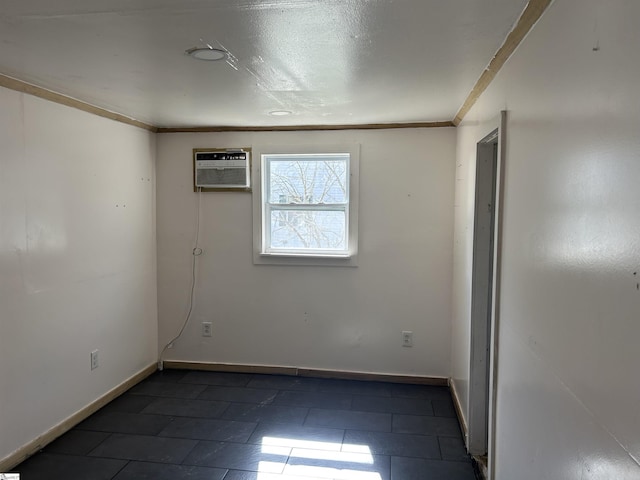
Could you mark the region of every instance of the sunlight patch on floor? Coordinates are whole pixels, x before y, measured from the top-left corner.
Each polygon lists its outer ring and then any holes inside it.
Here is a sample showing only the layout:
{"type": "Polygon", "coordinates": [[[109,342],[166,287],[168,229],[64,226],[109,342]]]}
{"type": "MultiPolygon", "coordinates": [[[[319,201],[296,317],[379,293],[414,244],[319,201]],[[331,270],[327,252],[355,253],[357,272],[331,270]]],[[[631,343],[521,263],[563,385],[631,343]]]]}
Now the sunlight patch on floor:
{"type": "Polygon", "coordinates": [[[260,461],[258,467],[257,480],[354,480],[382,480],[380,473],[376,471],[374,466],[375,460],[369,447],[365,445],[356,445],[291,438],[275,437],[264,437],[262,441],[262,452],[268,455],[282,455],[283,461],[260,461]]]}

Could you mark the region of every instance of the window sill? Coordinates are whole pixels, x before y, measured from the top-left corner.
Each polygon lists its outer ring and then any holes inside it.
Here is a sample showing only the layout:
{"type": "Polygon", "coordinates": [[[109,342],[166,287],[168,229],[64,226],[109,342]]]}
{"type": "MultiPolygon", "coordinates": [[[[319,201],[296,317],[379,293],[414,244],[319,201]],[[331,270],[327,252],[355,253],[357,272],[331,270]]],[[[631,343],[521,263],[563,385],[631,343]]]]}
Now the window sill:
{"type": "Polygon", "coordinates": [[[351,258],[352,254],[333,254],[311,253],[306,254],[304,253],[290,253],[282,252],[284,253],[272,252],[263,252],[258,255],[269,257],[285,257],[298,258],[302,257],[307,258],[341,258],[339,259],[351,258]]]}
{"type": "Polygon", "coordinates": [[[357,267],[357,254],[346,254],[342,255],[330,254],[306,254],[284,253],[270,253],[254,252],[253,264],[262,265],[321,266],[357,267]]]}

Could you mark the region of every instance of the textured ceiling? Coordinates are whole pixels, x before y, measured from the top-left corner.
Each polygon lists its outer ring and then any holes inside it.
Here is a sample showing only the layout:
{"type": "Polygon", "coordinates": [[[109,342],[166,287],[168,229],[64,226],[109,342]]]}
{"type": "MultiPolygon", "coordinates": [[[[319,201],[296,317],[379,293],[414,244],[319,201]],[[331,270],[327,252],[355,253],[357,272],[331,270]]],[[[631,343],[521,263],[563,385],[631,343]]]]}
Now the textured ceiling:
{"type": "Polygon", "coordinates": [[[522,0],[92,0],[3,0],[0,12],[0,73],[58,92],[160,127],[349,124],[435,121],[451,120],[528,2],[522,0]],[[190,47],[208,45],[229,51],[228,62],[198,62],[183,53],[190,47]],[[274,110],[290,110],[292,115],[278,118],[268,114],[274,110]]]}

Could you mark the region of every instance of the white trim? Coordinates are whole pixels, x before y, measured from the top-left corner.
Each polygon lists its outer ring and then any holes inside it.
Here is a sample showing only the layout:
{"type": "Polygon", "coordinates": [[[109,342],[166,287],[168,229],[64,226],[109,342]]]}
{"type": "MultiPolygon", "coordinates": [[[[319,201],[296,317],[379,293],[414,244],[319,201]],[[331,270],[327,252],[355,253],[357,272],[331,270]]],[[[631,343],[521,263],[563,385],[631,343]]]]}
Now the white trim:
{"type": "MultiPolygon", "coordinates": [[[[507,130],[507,111],[502,111],[500,115],[482,124],[482,129],[485,134],[497,129],[498,137],[497,163],[495,169],[495,211],[493,227],[494,236],[493,255],[493,276],[491,288],[492,296],[491,300],[492,306],[489,320],[490,324],[490,334],[488,340],[488,361],[489,365],[488,374],[488,403],[485,408],[488,415],[487,430],[487,443],[488,479],[495,479],[495,454],[497,397],[498,367],[499,343],[500,285],[502,240],[501,236],[504,187],[505,178],[504,173],[506,154],[507,130]]],[[[470,369],[467,416],[471,416],[474,401],[479,399],[473,397],[472,377],[473,373],[470,369]]],[[[473,436],[474,423],[470,417],[468,425],[469,437],[473,436]]],[[[487,139],[480,137],[477,142],[487,139]]],[[[466,445],[470,449],[469,438],[466,445]]]]}
{"type": "Polygon", "coordinates": [[[477,143],[476,152],[474,217],[473,239],[470,335],[470,353],[468,423],[469,430],[467,448],[472,455],[485,455],[488,450],[488,427],[490,359],[489,350],[493,308],[495,237],[495,222],[496,214],[495,205],[498,158],[498,127],[477,143]]]}
{"type": "Polygon", "coordinates": [[[491,332],[489,349],[490,361],[489,381],[488,436],[487,469],[487,478],[491,480],[495,479],[495,461],[497,397],[500,318],[501,263],[502,243],[502,232],[504,201],[506,150],[508,130],[507,124],[508,118],[508,112],[504,109],[497,120],[499,132],[496,190],[494,246],[494,256],[493,297],[492,301],[493,307],[491,318],[491,332]]]}
{"type": "MultiPolygon", "coordinates": [[[[341,145],[314,145],[260,146],[253,146],[254,161],[252,167],[252,174],[254,186],[252,194],[253,208],[253,263],[257,265],[295,265],[318,266],[342,266],[353,267],[357,266],[358,254],[358,215],[359,183],[359,164],[360,144],[355,144],[341,145]],[[348,208],[345,212],[347,220],[348,252],[341,251],[321,250],[305,252],[295,251],[263,251],[262,245],[267,241],[265,237],[267,233],[263,226],[264,211],[265,207],[262,201],[262,192],[265,187],[262,174],[263,164],[262,159],[263,155],[292,154],[332,154],[335,153],[349,153],[349,201],[348,208]]],[[[323,209],[332,209],[334,205],[323,206],[323,209]]]]}
{"type": "Polygon", "coordinates": [[[289,252],[283,252],[271,253],[267,252],[258,254],[262,257],[286,257],[297,258],[301,257],[308,258],[342,258],[347,259],[352,257],[348,254],[340,254],[324,253],[321,251],[312,251],[308,254],[289,252]]]}

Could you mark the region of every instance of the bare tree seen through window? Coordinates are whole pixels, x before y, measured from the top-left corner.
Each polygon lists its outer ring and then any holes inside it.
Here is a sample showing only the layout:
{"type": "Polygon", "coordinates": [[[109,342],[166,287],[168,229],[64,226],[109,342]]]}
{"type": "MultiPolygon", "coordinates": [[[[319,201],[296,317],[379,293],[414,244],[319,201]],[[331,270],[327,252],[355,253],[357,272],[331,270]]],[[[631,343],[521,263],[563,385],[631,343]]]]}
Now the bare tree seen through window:
{"type": "Polygon", "coordinates": [[[268,200],[270,215],[270,246],[275,249],[346,250],[347,237],[348,171],[348,155],[343,154],[338,156],[319,155],[299,156],[275,156],[270,159],[269,190],[268,200]]]}

